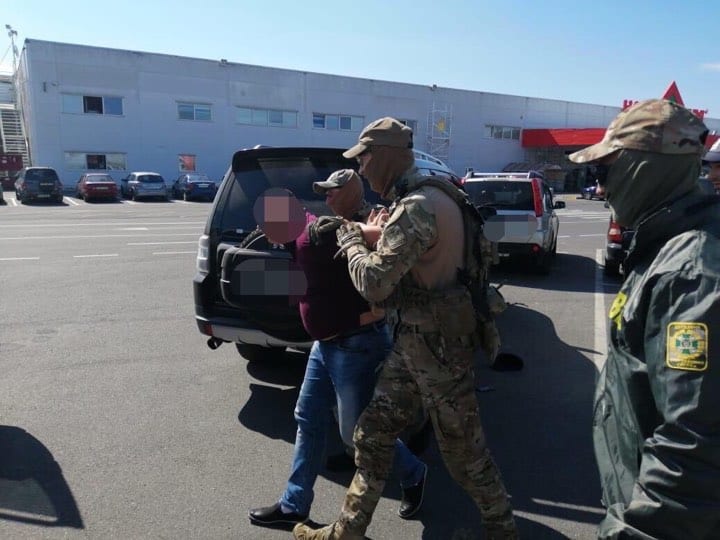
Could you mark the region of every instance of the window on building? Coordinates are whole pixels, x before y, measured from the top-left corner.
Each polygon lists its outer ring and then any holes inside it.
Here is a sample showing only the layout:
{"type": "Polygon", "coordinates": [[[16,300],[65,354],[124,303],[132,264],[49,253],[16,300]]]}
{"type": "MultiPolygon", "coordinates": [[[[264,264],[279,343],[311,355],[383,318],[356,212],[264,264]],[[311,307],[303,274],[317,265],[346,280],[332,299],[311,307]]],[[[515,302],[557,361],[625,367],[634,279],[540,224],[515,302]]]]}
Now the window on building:
{"type": "Polygon", "coordinates": [[[62,94],[62,110],[64,113],[77,114],[93,114],[112,115],[119,116],[123,115],[123,100],[119,97],[95,96],[68,94],[62,94]]]}
{"type": "Polygon", "coordinates": [[[180,102],[177,104],[178,114],[178,118],[182,120],[207,121],[212,121],[211,112],[211,106],[208,104],[202,104],[194,103],[180,102]]]}
{"type": "Polygon", "coordinates": [[[66,168],[72,170],[127,170],[126,159],[126,154],[122,153],[96,153],[74,152],[64,152],[66,168]]]}
{"type": "Polygon", "coordinates": [[[516,140],[520,139],[521,128],[517,127],[490,125],[485,125],[485,138],[516,140]]]}
{"type": "Polygon", "coordinates": [[[417,131],[417,122],[416,120],[404,119],[398,119],[401,123],[409,127],[415,132],[417,131]]]}
{"type": "Polygon", "coordinates": [[[360,116],[330,114],[318,113],[313,113],[313,128],[320,129],[350,131],[360,131],[364,124],[364,117],[360,116]]]}
{"type": "Polygon", "coordinates": [[[236,122],[240,124],[277,127],[288,127],[293,128],[297,127],[297,112],[293,111],[270,109],[242,107],[236,107],[236,122]]]}

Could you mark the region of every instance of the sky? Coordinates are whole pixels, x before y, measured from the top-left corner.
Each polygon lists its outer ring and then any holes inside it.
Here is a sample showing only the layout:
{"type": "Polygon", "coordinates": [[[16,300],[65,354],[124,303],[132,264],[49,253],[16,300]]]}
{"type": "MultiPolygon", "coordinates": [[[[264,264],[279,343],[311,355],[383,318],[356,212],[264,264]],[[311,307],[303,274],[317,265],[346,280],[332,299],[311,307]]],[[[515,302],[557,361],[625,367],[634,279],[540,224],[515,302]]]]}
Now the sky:
{"type": "MultiPolygon", "coordinates": [[[[625,99],[636,100],[661,96],[671,82],[675,81],[687,107],[706,110],[709,118],[720,118],[720,41],[714,37],[720,16],[720,2],[692,0],[575,0],[367,0],[363,2],[340,0],[205,0],[198,3],[162,0],[103,2],[79,0],[0,0],[0,22],[16,31],[15,42],[20,52],[25,38],[217,60],[289,69],[485,92],[554,99],[619,107],[625,99]]],[[[0,71],[12,72],[11,39],[0,25],[0,71]]]]}

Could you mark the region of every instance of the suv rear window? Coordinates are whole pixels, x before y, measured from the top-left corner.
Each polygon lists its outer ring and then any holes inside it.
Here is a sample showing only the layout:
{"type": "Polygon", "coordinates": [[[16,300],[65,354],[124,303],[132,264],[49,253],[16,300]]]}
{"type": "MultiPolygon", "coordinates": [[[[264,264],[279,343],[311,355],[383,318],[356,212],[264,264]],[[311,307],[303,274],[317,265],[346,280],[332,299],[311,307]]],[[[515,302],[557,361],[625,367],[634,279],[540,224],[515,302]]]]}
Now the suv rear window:
{"type": "Polygon", "coordinates": [[[59,180],[56,171],[52,169],[30,169],[26,171],[25,178],[27,180],[45,180],[54,181],[59,180]]]}
{"type": "MultiPolygon", "coordinates": [[[[256,199],[269,188],[285,188],[290,190],[310,212],[316,215],[325,215],[331,213],[324,202],[325,198],[312,190],[312,182],[325,180],[331,173],[339,169],[352,167],[354,163],[342,157],[341,152],[315,151],[311,149],[300,149],[297,156],[288,155],[287,148],[284,155],[273,156],[272,149],[237,153],[233,161],[233,172],[227,180],[230,185],[225,188],[228,203],[217,207],[222,209],[222,214],[215,217],[213,225],[224,231],[249,232],[257,226],[252,212],[256,199]]],[[[374,203],[380,200],[364,181],[365,197],[369,202],[374,203]]]]}
{"type": "Polygon", "coordinates": [[[467,181],[463,186],[468,193],[475,204],[480,205],[488,205],[513,210],[534,211],[532,184],[528,181],[496,180],[483,180],[481,181],[467,181]]]}

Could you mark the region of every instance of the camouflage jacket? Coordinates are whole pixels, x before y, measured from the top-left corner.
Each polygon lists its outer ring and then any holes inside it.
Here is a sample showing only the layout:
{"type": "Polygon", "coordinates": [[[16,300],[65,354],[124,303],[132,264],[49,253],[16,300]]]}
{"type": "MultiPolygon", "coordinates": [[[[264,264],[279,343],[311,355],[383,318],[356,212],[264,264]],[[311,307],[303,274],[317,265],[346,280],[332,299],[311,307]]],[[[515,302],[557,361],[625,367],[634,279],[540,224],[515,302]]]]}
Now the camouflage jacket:
{"type": "Polygon", "coordinates": [[[628,275],[610,310],[610,337],[607,361],[601,373],[596,390],[593,426],[595,446],[607,515],[600,525],[598,538],[720,539],[720,339],[716,333],[720,331],[720,198],[695,193],[652,215],[639,224],[626,264],[628,275]]]}

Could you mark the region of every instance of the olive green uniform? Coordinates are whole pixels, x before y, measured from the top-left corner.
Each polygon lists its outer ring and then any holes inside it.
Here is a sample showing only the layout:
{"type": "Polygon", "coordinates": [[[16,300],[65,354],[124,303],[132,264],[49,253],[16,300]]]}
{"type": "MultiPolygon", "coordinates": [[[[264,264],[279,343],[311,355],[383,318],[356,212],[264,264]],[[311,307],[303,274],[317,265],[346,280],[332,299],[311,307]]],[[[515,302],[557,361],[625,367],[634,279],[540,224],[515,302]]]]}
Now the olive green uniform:
{"type": "Polygon", "coordinates": [[[599,528],[599,538],[720,539],[720,197],[703,195],[697,190],[639,223],[626,263],[627,277],[610,310],[611,327],[608,357],[597,387],[593,427],[596,452],[607,513],[599,528]]]}

